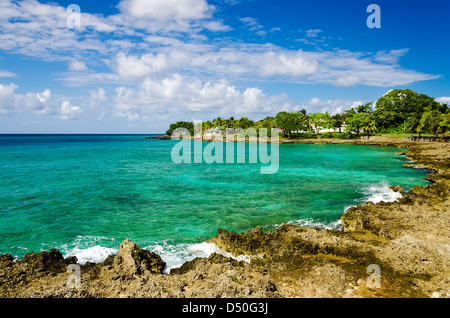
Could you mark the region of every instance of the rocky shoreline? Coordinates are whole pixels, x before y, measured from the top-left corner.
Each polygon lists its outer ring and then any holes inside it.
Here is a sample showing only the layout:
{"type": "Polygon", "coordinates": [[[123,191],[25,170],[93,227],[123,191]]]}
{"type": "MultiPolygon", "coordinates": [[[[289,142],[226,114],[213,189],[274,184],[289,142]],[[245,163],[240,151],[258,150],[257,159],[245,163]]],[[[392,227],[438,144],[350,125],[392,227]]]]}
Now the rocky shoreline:
{"type": "Polygon", "coordinates": [[[426,178],[433,183],[425,187],[416,187],[406,193],[400,186],[391,188],[402,193],[402,198],[395,202],[374,204],[370,202],[350,208],[341,218],[343,229],[339,231],[313,228],[285,224],[273,231],[264,232],[258,227],[246,233],[235,233],[219,228],[217,235],[209,240],[222,250],[237,256],[244,254],[251,257],[251,262],[238,261],[216,253],[207,258],[196,258],[171,271],[169,275],[162,274],[165,264],[157,254],[146,251],[128,239],[121,243],[118,254],[109,256],[104,262],[96,264],[89,262],[80,267],[79,286],[71,284],[74,272],[67,272],[68,265],[77,263],[75,256],[64,259],[58,250],[26,254],[21,261],[15,261],[11,255],[0,255],[0,297],[6,298],[25,297],[94,297],[98,298],[127,297],[141,298],[146,297],[188,297],[192,298],[241,297],[275,298],[282,297],[296,298],[303,297],[412,297],[416,298],[437,297],[450,297],[450,173],[450,143],[412,142],[397,139],[375,140],[359,140],[316,139],[295,141],[305,143],[340,143],[374,145],[390,145],[409,149],[404,153],[398,153],[413,161],[404,166],[422,167],[435,171],[426,178]],[[379,269],[379,273],[370,271],[374,265],[379,269]]]}

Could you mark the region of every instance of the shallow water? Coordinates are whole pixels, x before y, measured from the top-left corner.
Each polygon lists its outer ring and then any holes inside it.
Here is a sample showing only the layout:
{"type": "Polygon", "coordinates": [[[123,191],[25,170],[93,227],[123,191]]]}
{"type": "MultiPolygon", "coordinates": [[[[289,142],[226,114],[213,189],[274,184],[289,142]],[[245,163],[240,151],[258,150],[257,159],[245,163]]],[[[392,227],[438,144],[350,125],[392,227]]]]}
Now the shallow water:
{"type": "Polygon", "coordinates": [[[145,140],[144,136],[114,135],[0,135],[0,254],[9,253],[20,258],[26,253],[57,248],[65,255],[76,255],[81,263],[88,261],[101,262],[108,254],[116,253],[121,240],[128,238],[145,248],[157,252],[171,267],[198,256],[208,256],[216,247],[201,242],[215,235],[219,227],[241,233],[260,225],[265,230],[272,230],[284,222],[318,227],[338,228],[341,215],[350,206],[369,201],[394,201],[398,195],[389,189],[388,185],[402,185],[407,191],[416,185],[426,185],[425,177],[430,171],[403,167],[404,157],[394,155],[400,150],[394,147],[339,145],[279,144],[280,161],[278,173],[265,175],[260,173],[261,164],[239,163],[219,164],[175,164],[171,158],[171,149],[179,141],[165,140],[145,140]]]}

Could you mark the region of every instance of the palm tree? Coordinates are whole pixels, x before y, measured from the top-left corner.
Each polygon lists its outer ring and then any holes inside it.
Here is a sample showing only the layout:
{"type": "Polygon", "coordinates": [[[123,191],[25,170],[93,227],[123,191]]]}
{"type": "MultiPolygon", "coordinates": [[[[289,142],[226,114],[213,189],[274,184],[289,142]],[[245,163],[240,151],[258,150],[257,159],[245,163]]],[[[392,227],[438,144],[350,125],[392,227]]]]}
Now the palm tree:
{"type": "Polygon", "coordinates": [[[235,129],[236,127],[236,121],[232,115],[228,120],[229,122],[229,128],[231,128],[235,129]]]}
{"type": "Polygon", "coordinates": [[[203,122],[203,127],[202,127],[204,131],[212,127],[212,125],[211,121],[205,121],[207,122],[203,122]]]}
{"type": "Polygon", "coordinates": [[[436,110],[431,110],[433,111],[428,111],[424,113],[420,121],[421,130],[430,132],[436,135],[437,136],[438,135],[439,127],[440,122],[444,119],[443,114],[436,110]]]}
{"type": "Polygon", "coordinates": [[[236,123],[237,127],[244,129],[246,129],[252,127],[254,124],[255,123],[251,120],[245,117],[241,117],[236,123]]]}
{"type": "Polygon", "coordinates": [[[218,117],[214,119],[212,123],[214,127],[221,127],[223,124],[223,119],[220,117],[218,117]]]}
{"type": "Polygon", "coordinates": [[[450,112],[446,113],[448,114],[442,114],[442,120],[439,124],[439,131],[442,133],[443,137],[444,138],[445,138],[445,134],[450,131],[450,112]]]}
{"type": "Polygon", "coordinates": [[[375,133],[378,129],[376,128],[375,123],[373,120],[370,119],[365,121],[364,122],[361,128],[362,128],[363,131],[368,135],[375,133]]]}
{"type": "Polygon", "coordinates": [[[334,130],[339,129],[339,133],[341,133],[341,127],[342,127],[344,122],[343,115],[341,114],[336,114],[331,117],[332,121],[332,126],[334,130]]]}

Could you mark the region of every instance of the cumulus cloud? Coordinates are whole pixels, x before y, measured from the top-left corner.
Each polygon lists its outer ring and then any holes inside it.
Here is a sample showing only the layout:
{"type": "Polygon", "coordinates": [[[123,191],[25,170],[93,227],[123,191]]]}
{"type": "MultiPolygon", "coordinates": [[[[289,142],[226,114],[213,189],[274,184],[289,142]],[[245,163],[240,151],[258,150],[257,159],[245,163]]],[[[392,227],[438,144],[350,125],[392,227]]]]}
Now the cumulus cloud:
{"type": "Polygon", "coordinates": [[[12,83],[7,85],[0,84],[0,114],[15,114],[26,115],[31,114],[43,116],[46,115],[65,120],[72,119],[78,119],[82,113],[82,109],[80,107],[71,105],[70,101],[61,96],[53,96],[53,95],[50,89],[46,89],[41,92],[29,92],[22,94],[15,92],[18,86],[12,83]]]}
{"type": "Polygon", "coordinates": [[[131,29],[144,29],[150,32],[184,32],[194,34],[201,30],[206,29],[213,31],[228,31],[232,29],[228,26],[224,25],[220,19],[213,19],[212,15],[215,10],[214,6],[208,4],[206,0],[154,0],[150,1],[144,0],[122,0],[118,6],[121,12],[120,14],[115,16],[113,20],[117,21],[131,29]]]}
{"type": "Polygon", "coordinates": [[[72,106],[70,102],[71,101],[63,101],[61,105],[61,114],[60,119],[66,120],[73,119],[77,119],[81,115],[82,111],[80,107],[78,106],[72,106]]]}
{"type": "Polygon", "coordinates": [[[144,0],[124,0],[120,2],[119,7],[121,11],[128,14],[133,17],[140,18],[145,18],[157,20],[177,20],[175,21],[184,20],[195,20],[209,17],[212,9],[205,0],[154,0],[150,1],[144,0]]]}
{"type": "Polygon", "coordinates": [[[91,91],[90,99],[94,101],[104,102],[107,101],[108,98],[107,98],[105,89],[100,87],[95,91],[91,91]]]}
{"type": "Polygon", "coordinates": [[[5,114],[25,112],[31,112],[37,114],[47,114],[52,112],[52,107],[50,99],[51,97],[51,90],[47,89],[42,92],[35,93],[33,92],[29,92],[25,94],[19,94],[14,91],[19,87],[12,83],[6,85],[0,84],[0,113],[5,114]]]}
{"type": "Polygon", "coordinates": [[[126,80],[132,80],[141,79],[151,74],[164,72],[170,68],[172,69],[188,63],[189,60],[187,56],[182,52],[174,50],[168,54],[164,53],[152,54],[145,54],[140,56],[130,55],[125,55],[124,53],[120,53],[115,57],[114,68],[121,77],[126,80]]]}
{"type": "Polygon", "coordinates": [[[254,87],[249,87],[242,91],[230,84],[227,80],[209,81],[203,82],[197,79],[183,77],[177,73],[160,80],[149,78],[144,79],[137,89],[126,87],[120,87],[116,88],[115,102],[116,114],[125,117],[129,114],[138,114],[142,116],[154,114],[175,113],[183,113],[187,116],[202,115],[215,113],[237,115],[255,116],[256,114],[275,113],[282,109],[292,109],[293,103],[286,95],[267,96],[261,89],[254,87]]]}
{"type": "Polygon", "coordinates": [[[442,104],[446,104],[450,105],[450,97],[438,97],[440,98],[436,98],[435,100],[440,103],[442,104]]]}

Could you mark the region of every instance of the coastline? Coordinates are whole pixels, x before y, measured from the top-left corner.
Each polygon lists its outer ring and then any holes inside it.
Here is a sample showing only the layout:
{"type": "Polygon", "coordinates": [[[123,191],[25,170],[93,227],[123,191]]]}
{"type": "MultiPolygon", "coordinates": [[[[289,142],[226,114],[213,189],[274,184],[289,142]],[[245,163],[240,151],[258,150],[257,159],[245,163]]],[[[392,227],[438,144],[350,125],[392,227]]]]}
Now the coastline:
{"type": "Polygon", "coordinates": [[[349,140],[327,139],[296,140],[295,142],[324,144],[331,143],[394,146],[408,149],[405,154],[407,159],[415,161],[404,166],[421,167],[435,171],[426,178],[433,183],[425,187],[416,187],[404,194],[401,188],[393,186],[392,190],[402,192],[402,198],[395,202],[374,204],[370,202],[350,208],[341,218],[343,231],[309,228],[298,225],[283,225],[275,230],[265,233],[258,227],[246,233],[233,233],[219,228],[217,235],[208,241],[227,253],[251,256],[251,263],[229,258],[214,252],[210,257],[194,259],[171,271],[169,275],[163,275],[164,263],[158,255],[144,251],[131,241],[123,241],[117,255],[108,257],[102,264],[87,263],[81,267],[81,288],[69,288],[66,281],[70,274],[66,272],[67,266],[77,261],[73,257],[65,259],[56,251],[27,254],[21,261],[14,262],[11,255],[0,256],[0,297],[214,297],[450,297],[450,246],[449,242],[450,200],[450,143],[415,142],[399,139],[386,138],[382,140],[349,140]],[[368,288],[367,283],[367,268],[371,263],[380,266],[380,288],[368,288]]]}

